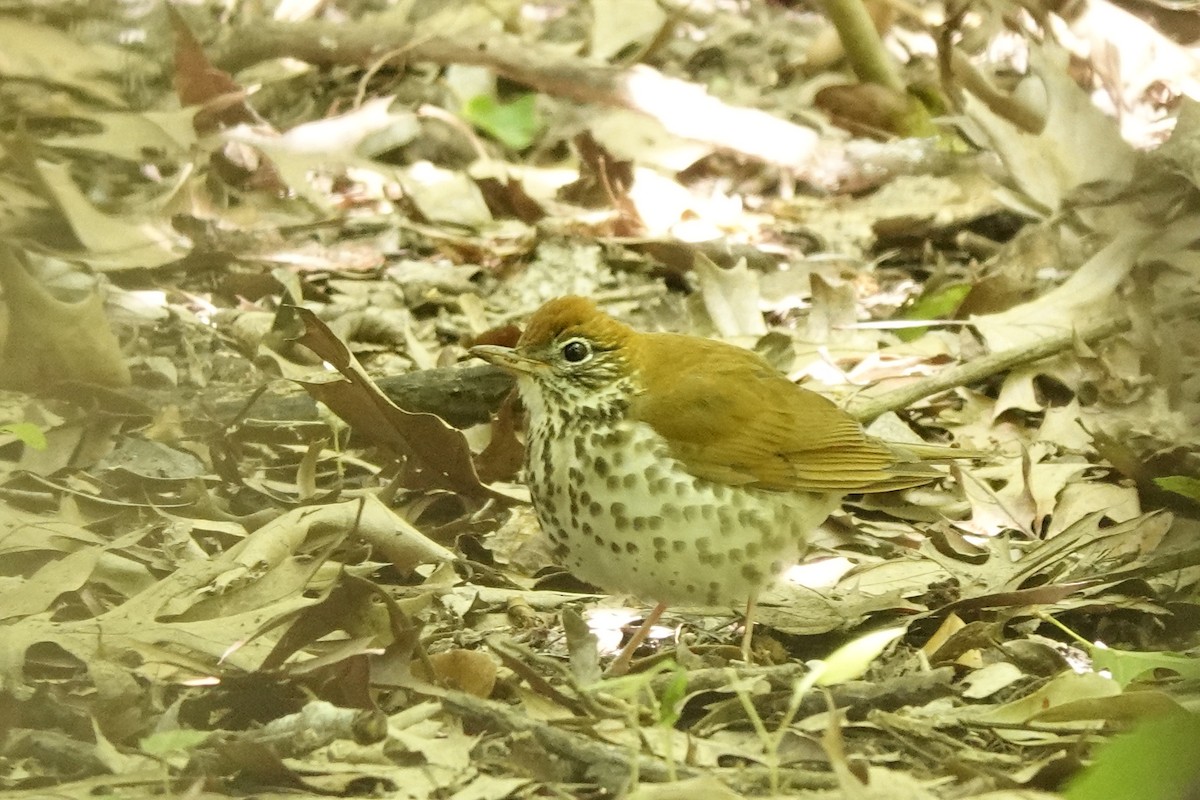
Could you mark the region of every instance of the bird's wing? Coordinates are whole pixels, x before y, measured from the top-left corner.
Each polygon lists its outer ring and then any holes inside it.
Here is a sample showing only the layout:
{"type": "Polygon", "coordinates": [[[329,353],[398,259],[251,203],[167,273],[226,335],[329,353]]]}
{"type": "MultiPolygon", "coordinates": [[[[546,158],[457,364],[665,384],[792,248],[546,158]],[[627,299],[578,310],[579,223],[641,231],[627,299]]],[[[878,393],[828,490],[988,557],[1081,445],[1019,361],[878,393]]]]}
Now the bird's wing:
{"type": "Polygon", "coordinates": [[[825,397],[796,386],[754,353],[715,341],[703,348],[680,347],[680,339],[666,333],[641,336],[634,358],[652,361],[654,368],[637,370],[644,382],[630,409],[632,417],[650,425],[670,442],[673,453],[693,475],[715,481],[775,490],[849,493],[886,491],[923,484],[938,477],[938,471],[916,461],[909,462],[883,442],[866,435],[856,420],[825,397]]]}

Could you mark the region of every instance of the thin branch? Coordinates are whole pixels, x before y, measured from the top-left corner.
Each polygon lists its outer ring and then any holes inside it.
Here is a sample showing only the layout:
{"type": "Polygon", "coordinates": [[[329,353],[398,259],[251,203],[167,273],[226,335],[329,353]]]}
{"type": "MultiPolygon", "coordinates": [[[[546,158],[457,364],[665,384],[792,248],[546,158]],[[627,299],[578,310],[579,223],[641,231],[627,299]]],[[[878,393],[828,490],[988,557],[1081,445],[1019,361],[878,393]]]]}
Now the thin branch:
{"type": "Polygon", "coordinates": [[[776,164],[827,175],[830,161],[843,161],[821,145],[816,131],[760,110],[731,105],[708,93],[704,86],[665,75],[642,63],[625,69],[592,62],[503,34],[490,32],[484,38],[466,31],[453,36],[422,35],[408,22],[382,18],[351,22],[264,23],[234,32],[223,50],[214,60],[223,68],[236,71],[268,59],[290,57],[321,66],[350,65],[377,68],[380,64],[425,61],[440,64],[471,64],[487,67],[505,78],[566,100],[629,109],[653,118],[676,135],[703,142],[776,164]]]}
{"type": "MultiPolygon", "coordinates": [[[[885,413],[903,409],[920,400],[954,388],[979,382],[997,374],[1068,351],[1079,342],[1092,343],[1128,330],[1132,327],[1132,321],[1124,316],[1079,325],[1077,328],[1047,338],[1029,347],[1004,350],[948,369],[920,381],[859,402],[851,402],[848,411],[862,422],[868,422],[885,413]]],[[[1177,319],[1200,313],[1200,298],[1193,298],[1166,309],[1162,319],[1177,319]]]]}

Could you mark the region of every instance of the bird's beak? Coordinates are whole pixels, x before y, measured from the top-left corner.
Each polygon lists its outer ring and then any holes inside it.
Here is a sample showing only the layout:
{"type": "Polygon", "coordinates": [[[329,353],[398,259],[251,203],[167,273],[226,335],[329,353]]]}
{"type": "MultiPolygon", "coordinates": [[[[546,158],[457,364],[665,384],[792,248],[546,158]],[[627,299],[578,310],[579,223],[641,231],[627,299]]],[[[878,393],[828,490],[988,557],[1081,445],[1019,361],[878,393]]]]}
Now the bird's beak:
{"type": "Polygon", "coordinates": [[[520,355],[516,350],[506,347],[490,345],[480,345],[470,348],[469,352],[473,355],[511,372],[528,374],[532,374],[545,367],[543,362],[520,355]]]}

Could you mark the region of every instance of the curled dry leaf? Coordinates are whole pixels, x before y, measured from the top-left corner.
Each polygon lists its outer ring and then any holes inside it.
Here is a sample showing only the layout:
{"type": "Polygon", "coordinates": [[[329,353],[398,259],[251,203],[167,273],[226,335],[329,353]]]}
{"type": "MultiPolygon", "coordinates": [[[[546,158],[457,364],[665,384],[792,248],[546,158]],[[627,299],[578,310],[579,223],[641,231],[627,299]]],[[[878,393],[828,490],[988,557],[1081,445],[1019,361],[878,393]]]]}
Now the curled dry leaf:
{"type": "Polygon", "coordinates": [[[511,499],[482,484],[479,478],[466,440],[462,433],[434,414],[408,412],[393,404],[371,380],[345,345],[309,309],[297,308],[297,313],[304,324],[304,333],[295,339],[337,369],[345,380],[324,383],[300,382],[311,396],[327,405],[358,432],[410,461],[407,465],[409,485],[439,486],[456,490],[471,496],[491,496],[498,499],[511,499]]]}

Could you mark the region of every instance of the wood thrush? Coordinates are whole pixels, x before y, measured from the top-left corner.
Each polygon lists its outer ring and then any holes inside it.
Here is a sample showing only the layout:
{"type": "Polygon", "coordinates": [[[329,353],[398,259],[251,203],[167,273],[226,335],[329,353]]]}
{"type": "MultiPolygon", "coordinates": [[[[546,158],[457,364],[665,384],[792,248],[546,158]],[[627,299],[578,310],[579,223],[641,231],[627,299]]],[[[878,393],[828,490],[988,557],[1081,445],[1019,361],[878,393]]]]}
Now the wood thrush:
{"type": "Polygon", "coordinates": [[[470,352],[517,374],[519,393],[528,412],[526,476],[539,522],[550,538],[555,557],[575,575],[610,592],[632,594],[659,604],[618,659],[615,671],[623,671],[633,650],[668,604],[729,605],[753,601],[760,589],[799,558],[807,535],[838,506],[844,494],[893,490],[927,483],[941,474],[915,457],[865,434],[857,421],[825,397],[795,385],[753,352],[723,342],[678,334],[638,332],[602,313],[590,300],[568,296],[547,302],[533,314],[515,348],[476,346],[470,352]]]}

